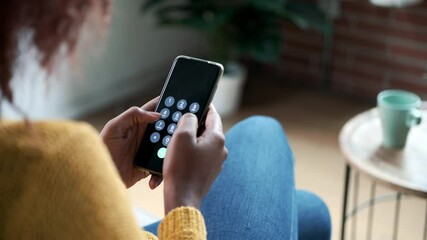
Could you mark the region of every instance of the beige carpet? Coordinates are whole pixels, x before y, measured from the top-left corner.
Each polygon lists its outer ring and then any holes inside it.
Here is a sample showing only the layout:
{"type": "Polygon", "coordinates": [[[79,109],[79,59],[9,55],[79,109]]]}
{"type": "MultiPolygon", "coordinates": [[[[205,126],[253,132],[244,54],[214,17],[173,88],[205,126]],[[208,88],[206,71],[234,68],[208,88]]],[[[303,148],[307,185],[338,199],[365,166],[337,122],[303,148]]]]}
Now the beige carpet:
{"type": "MultiPolygon", "coordinates": [[[[238,121],[252,115],[267,115],[275,117],[283,124],[295,155],[296,169],[296,183],[298,188],[309,190],[319,195],[327,204],[331,213],[333,225],[333,239],[339,239],[344,181],[344,158],[339,149],[338,140],[338,135],[341,128],[346,121],[356,114],[374,106],[375,102],[361,101],[319,92],[285,87],[280,84],[257,82],[251,82],[247,87],[242,107],[238,114],[224,120],[225,130],[238,121]]],[[[401,206],[401,216],[399,224],[398,239],[422,239],[426,209],[425,201],[416,198],[406,197],[401,206]]],[[[156,216],[163,217],[163,209],[162,186],[153,191],[149,190],[146,179],[129,189],[129,191],[135,205],[146,210],[156,216]]],[[[375,209],[372,239],[392,239],[394,211],[395,205],[392,201],[378,205],[375,209]]],[[[105,111],[93,115],[85,119],[100,128],[111,118],[132,105],[139,105],[146,101],[147,97],[134,97],[105,111]]],[[[367,209],[360,212],[357,218],[357,224],[356,239],[366,239],[367,209]]],[[[369,193],[371,181],[361,176],[359,202],[366,200],[369,193]]],[[[379,194],[391,193],[389,189],[378,187],[379,194]]],[[[351,239],[351,229],[348,228],[347,239],[351,239]]],[[[352,225],[349,221],[348,227],[352,225]]]]}

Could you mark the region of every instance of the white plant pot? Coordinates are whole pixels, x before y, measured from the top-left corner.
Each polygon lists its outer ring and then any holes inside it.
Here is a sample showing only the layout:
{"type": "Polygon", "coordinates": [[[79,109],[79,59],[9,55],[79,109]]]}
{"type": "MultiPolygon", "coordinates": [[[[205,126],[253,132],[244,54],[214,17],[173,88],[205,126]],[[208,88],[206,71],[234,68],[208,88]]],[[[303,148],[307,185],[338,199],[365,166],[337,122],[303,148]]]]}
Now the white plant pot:
{"type": "Polygon", "coordinates": [[[236,113],[240,105],[242,97],[243,89],[244,85],[246,81],[246,70],[243,65],[236,62],[230,62],[226,67],[227,70],[219,81],[217,90],[214,98],[213,103],[221,116],[226,117],[232,115],[236,113]]]}

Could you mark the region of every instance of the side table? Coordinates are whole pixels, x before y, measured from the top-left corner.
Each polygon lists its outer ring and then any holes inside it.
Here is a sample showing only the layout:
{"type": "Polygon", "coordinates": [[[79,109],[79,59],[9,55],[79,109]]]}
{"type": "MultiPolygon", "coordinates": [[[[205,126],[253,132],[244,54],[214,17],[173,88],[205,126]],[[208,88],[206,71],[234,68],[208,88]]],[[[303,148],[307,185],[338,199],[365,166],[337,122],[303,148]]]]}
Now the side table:
{"type": "MultiPolygon", "coordinates": [[[[389,187],[397,192],[395,196],[396,204],[393,234],[393,239],[397,239],[400,204],[402,194],[407,194],[423,198],[427,198],[427,102],[424,102],[421,108],[423,116],[423,123],[411,129],[407,141],[406,147],[401,150],[386,149],[382,147],[382,132],[377,109],[372,109],[362,113],[349,120],[341,130],[339,138],[340,148],[345,157],[346,162],[345,179],[341,229],[341,239],[345,240],[345,228],[346,220],[350,217],[356,216],[358,209],[357,203],[358,187],[358,179],[359,173],[373,180],[372,181],[370,192],[370,199],[368,202],[368,218],[367,239],[371,239],[373,215],[376,201],[376,183],[381,184],[389,187]],[[354,183],[355,193],[353,197],[356,203],[353,209],[348,214],[347,209],[349,193],[349,188],[351,171],[355,171],[357,175],[354,183]]],[[[424,233],[424,240],[427,240],[427,212],[424,233]]],[[[353,231],[355,231],[356,226],[353,220],[353,231]]]]}

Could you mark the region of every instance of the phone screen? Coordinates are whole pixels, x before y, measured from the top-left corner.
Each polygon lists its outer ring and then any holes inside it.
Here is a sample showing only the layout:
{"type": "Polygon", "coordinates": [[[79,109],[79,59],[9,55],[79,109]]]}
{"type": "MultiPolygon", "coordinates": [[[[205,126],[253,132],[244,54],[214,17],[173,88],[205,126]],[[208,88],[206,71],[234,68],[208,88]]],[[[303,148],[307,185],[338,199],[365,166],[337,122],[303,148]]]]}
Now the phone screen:
{"type": "Polygon", "coordinates": [[[207,61],[184,56],[181,56],[176,58],[162,91],[160,99],[156,108],[157,112],[161,113],[161,118],[153,124],[149,124],[140,145],[134,161],[136,167],[145,169],[156,174],[162,174],[163,161],[166,155],[168,145],[180,119],[184,114],[190,112],[196,115],[200,124],[205,114],[216,89],[217,82],[223,71],[222,65],[207,61]]]}

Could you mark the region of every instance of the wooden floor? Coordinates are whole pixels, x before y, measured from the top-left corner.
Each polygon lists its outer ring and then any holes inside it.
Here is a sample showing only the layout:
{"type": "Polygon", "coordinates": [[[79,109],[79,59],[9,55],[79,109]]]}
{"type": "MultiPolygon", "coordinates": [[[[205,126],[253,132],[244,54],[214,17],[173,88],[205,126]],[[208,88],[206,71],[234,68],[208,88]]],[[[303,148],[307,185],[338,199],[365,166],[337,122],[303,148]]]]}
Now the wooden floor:
{"type": "MultiPolygon", "coordinates": [[[[319,195],[327,204],[331,213],[333,225],[333,239],[339,239],[344,181],[344,158],[339,149],[338,140],[339,131],[346,121],[359,112],[369,109],[375,105],[374,101],[362,101],[317,91],[287,87],[283,84],[271,81],[252,81],[247,84],[242,107],[236,115],[223,120],[226,130],[238,121],[252,115],[266,115],[276,117],[283,125],[295,155],[296,175],[296,183],[298,188],[309,190],[319,195]]],[[[401,218],[399,224],[398,239],[422,239],[426,209],[426,201],[406,196],[401,206],[401,218]]],[[[135,205],[159,217],[163,217],[163,209],[162,186],[153,191],[149,190],[146,179],[128,190],[135,205]]],[[[377,206],[375,210],[372,239],[392,239],[394,210],[394,202],[386,202],[377,206]]],[[[156,88],[151,96],[130,98],[105,111],[97,113],[85,119],[100,129],[111,118],[132,105],[140,105],[156,94],[160,90],[156,88]]],[[[359,212],[357,219],[356,239],[366,239],[367,210],[359,212]]],[[[370,180],[362,176],[360,183],[359,203],[366,200],[370,189],[370,180]]],[[[379,194],[386,194],[391,193],[390,189],[378,187],[379,194]]],[[[348,228],[348,240],[352,229],[348,228]]],[[[352,226],[351,220],[347,226],[352,226]]]]}

